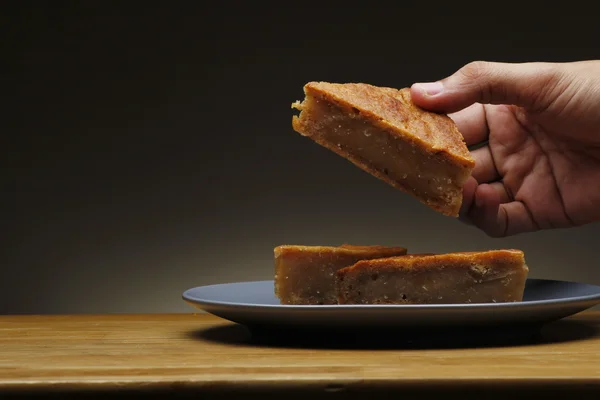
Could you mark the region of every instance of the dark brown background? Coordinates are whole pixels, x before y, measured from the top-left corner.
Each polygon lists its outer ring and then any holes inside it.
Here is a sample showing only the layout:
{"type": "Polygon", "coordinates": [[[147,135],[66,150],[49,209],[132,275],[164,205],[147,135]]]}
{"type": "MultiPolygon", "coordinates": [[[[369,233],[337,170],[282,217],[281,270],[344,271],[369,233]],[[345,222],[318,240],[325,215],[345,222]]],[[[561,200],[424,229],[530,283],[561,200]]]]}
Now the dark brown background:
{"type": "Polygon", "coordinates": [[[160,7],[148,2],[37,2],[2,3],[2,167],[0,313],[155,312],[191,311],[180,299],[182,290],[202,284],[272,278],[272,247],[284,243],[317,244],[398,244],[415,251],[445,251],[510,247],[525,249],[532,276],[600,283],[597,253],[599,225],[494,239],[430,210],[291,131],[291,102],[302,97],[302,85],[309,80],[354,81],[397,87],[443,77],[471,60],[522,61],[567,61],[599,57],[596,13],[542,2],[532,11],[503,2],[441,8],[398,1],[396,8],[383,8],[370,1],[355,9],[344,2],[335,7],[305,3],[272,9],[255,3],[165,2],[160,7]]]}

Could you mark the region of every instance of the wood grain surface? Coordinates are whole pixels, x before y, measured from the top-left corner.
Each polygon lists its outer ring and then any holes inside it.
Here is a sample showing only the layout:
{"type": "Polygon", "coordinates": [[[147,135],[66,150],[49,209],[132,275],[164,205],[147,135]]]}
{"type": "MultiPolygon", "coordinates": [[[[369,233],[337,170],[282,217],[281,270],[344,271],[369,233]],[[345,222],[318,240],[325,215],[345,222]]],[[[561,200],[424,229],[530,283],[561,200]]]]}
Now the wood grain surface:
{"type": "Polygon", "coordinates": [[[355,393],[427,393],[435,390],[458,391],[465,396],[485,390],[491,396],[516,391],[520,395],[545,392],[556,395],[563,391],[587,393],[600,389],[600,312],[592,311],[545,326],[540,336],[509,344],[467,346],[463,344],[404,341],[379,342],[371,337],[368,341],[321,338],[317,341],[306,340],[306,332],[288,333],[289,337],[255,338],[243,327],[207,314],[136,315],[6,316],[0,316],[0,393],[30,393],[124,392],[135,390],[151,393],[169,391],[210,394],[287,393],[298,395],[305,393],[322,394],[328,398],[355,393]]]}

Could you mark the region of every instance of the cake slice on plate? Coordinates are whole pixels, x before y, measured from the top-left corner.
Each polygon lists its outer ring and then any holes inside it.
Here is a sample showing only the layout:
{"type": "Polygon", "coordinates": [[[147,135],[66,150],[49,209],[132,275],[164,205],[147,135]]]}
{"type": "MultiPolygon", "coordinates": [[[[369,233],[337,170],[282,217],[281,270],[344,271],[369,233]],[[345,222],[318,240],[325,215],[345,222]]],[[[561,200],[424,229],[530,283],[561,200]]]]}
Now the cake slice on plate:
{"type": "Polygon", "coordinates": [[[357,246],[345,244],[340,246],[314,246],[282,245],[274,248],[275,272],[275,293],[282,304],[311,305],[337,304],[337,298],[335,282],[335,273],[340,269],[354,264],[358,261],[402,255],[407,253],[407,249],[400,247],[370,246],[357,246]]]}
{"type": "Polygon", "coordinates": [[[291,106],[301,111],[299,116],[294,116],[292,122],[294,130],[343,157],[358,167],[398,189],[413,196],[433,209],[445,215],[457,217],[462,201],[462,188],[475,165],[461,134],[452,120],[448,116],[425,111],[412,103],[409,88],[396,89],[359,83],[344,83],[310,82],[304,86],[305,98],[302,102],[296,102],[291,106]]]}
{"type": "Polygon", "coordinates": [[[351,266],[336,271],[336,287],[339,304],[453,304],[522,302],[528,270],[523,252],[519,250],[490,250],[479,252],[461,252],[442,254],[415,254],[376,260],[361,260],[351,266]]]}

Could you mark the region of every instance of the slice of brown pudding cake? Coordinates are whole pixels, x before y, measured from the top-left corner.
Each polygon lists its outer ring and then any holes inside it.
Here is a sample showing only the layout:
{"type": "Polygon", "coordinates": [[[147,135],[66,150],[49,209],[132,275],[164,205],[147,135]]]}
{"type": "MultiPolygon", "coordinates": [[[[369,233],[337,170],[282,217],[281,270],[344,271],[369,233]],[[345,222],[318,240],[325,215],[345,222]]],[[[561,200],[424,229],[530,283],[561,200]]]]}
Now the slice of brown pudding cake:
{"type": "Polygon", "coordinates": [[[299,116],[294,116],[292,122],[294,130],[343,157],[358,167],[398,189],[411,195],[438,212],[450,216],[457,216],[462,202],[462,187],[471,174],[474,164],[463,138],[453,121],[447,116],[423,110],[412,103],[409,88],[399,90],[360,83],[344,83],[310,82],[304,86],[305,98],[301,103],[297,102],[291,106],[301,111],[299,116]]]}
{"type": "Polygon", "coordinates": [[[376,260],[363,260],[336,272],[336,287],[339,304],[448,304],[522,302],[525,285],[529,270],[526,264],[523,251],[517,250],[490,250],[479,252],[460,252],[444,254],[415,254],[376,260]]]}
{"type": "Polygon", "coordinates": [[[275,293],[282,304],[311,305],[337,304],[337,296],[335,288],[335,272],[342,268],[355,264],[357,261],[371,259],[395,256],[406,254],[407,249],[400,247],[370,246],[355,246],[346,244],[338,247],[332,246],[308,246],[286,245],[279,246],[274,249],[275,265],[275,293]]]}

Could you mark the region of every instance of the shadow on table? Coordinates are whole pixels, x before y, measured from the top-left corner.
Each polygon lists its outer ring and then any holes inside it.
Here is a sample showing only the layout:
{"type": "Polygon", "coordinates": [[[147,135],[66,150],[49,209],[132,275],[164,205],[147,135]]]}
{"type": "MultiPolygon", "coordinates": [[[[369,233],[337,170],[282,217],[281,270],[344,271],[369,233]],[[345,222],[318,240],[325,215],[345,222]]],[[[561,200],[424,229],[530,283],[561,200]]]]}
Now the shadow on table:
{"type": "Polygon", "coordinates": [[[599,333],[597,326],[590,322],[578,320],[562,320],[543,326],[529,326],[457,329],[449,330],[430,330],[426,331],[382,329],[378,331],[330,330],[299,328],[294,329],[280,328],[247,327],[239,324],[230,324],[187,332],[187,336],[197,340],[241,346],[329,349],[371,349],[375,350],[404,349],[408,350],[431,349],[470,348],[543,345],[544,344],[584,340],[599,333]]]}

